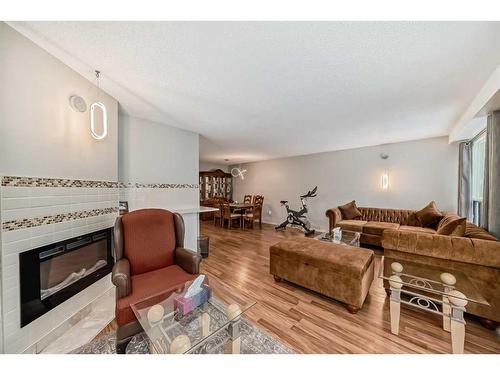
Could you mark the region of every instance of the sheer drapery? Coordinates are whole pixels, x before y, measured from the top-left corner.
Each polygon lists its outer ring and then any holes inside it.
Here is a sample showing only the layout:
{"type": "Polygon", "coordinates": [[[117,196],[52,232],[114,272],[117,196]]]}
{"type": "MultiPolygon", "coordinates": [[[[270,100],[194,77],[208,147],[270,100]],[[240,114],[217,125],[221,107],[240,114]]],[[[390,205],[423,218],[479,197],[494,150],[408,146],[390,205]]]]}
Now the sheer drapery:
{"type": "Polygon", "coordinates": [[[459,160],[458,183],[458,215],[465,217],[469,220],[471,219],[471,195],[470,190],[471,186],[472,166],[472,148],[470,142],[463,142],[459,144],[459,160]]]}
{"type": "Polygon", "coordinates": [[[483,211],[482,218],[482,226],[495,236],[500,239],[500,111],[495,111],[488,118],[486,140],[485,171],[483,211]]]}

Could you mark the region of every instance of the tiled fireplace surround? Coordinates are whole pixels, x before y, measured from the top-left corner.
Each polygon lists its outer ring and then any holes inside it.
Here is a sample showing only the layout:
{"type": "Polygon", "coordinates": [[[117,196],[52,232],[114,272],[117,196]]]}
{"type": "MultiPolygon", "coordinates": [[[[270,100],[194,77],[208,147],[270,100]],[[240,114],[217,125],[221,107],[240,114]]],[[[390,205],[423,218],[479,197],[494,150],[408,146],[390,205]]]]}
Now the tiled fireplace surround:
{"type": "Polygon", "coordinates": [[[23,328],[20,327],[19,253],[48,244],[113,226],[118,213],[118,200],[125,195],[130,198],[130,192],[134,190],[134,197],[141,196],[141,190],[148,196],[153,190],[157,195],[159,189],[173,189],[178,194],[197,194],[198,186],[189,184],[138,184],[98,181],[47,178],[2,176],[0,190],[1,244],[0,268],[1,272],[0,283],[1,298],[0,311],[3,323],[0,327],[0,339],[3,334],[3,343],[0,347],[5,353],[40,352],[49,342],[48,337],[56,338],[55,334],[72,319],[76,321],[78,316],[83,310],[87,311],[92,302],[104,294],[108,294],[113,287],[109,277],[105,277],[58,306],[23,328]]]}

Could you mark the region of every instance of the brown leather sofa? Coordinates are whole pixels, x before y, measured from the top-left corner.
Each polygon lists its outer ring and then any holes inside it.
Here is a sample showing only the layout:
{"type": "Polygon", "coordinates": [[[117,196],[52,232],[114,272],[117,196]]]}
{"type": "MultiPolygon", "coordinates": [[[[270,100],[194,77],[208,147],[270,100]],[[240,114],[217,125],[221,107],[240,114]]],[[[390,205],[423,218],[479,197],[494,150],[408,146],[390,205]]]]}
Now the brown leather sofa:
{"type": "Polygon", "coordinates": [[[342,230],[360,232],[360,242],[369,245],[381,246],[382,233],[387,229],[392,229],[416,232],[435,233],[434,229],[421,227],[414,210],[377,208],[365,207],[357,207],[363,216],[354,220],[347,220],[342,217],[342,211],[337,207],[326,211],[326,215],[329,219],[329,233],[335,227],[339,226],[342,230]]]}
{"type": "MultiPolygon", "coordinates": [[[[488,302],[490,307],[470,302],[466,305],[467,312],[478,316],[490,321],[500,322],[500,242],[493,239],[484,239],[492,236],[486,231],[468,222],[470,237],[461,237],[396,230],[391,229],[384,231],[382,238],[382,244],[385,256],[448,269],[461,271],[475,285],[476,289],[488,302]]],[[[389,286],[385,281],[384,287],[389,290],[389,286]]],[[[488,321],[490,326],[496,325],[488,321]]]]}
{"type": "MultiPolygon", "coordinates": [[[[467,307],[468,312],[491,321],[500,322],[500,242],[485,230],[467,222],[464,237],[437,234],[436,229],[421,227],[414,210],[357,207],[363,216],[355,220],[344,220],[341,211],[338,207],[326,211],[326,215],[329,219],[329,227],[330,231],[338,225],[343,230],[361,232],[360,243],[384,247],[384,256],[462,271],[472,282],[491,306],[487,307],[478,304],[470,303],[467,307]]],[[[390,288],[385,281],[384,286],[390,288]]],[[[452,214],[444,213],[445,217],[452,214]]]]}
{"type": "Polygon", "coordinates": [[[145,298],[175,289],[180,285],[197,277],[201,260],[201,256],[194,252],[184,248],[184,223],[181,215],[160,209],[143,209],[128,213],[116,219],[114,230],[114,240],[116,261],[112,273],[112,281],[116,288],[116,308],[115,319],[118,326],[116,337],[117,353],[124,353],[128,343],[133,336],[143,330],[133,312],[130,305],[145,298]]]}

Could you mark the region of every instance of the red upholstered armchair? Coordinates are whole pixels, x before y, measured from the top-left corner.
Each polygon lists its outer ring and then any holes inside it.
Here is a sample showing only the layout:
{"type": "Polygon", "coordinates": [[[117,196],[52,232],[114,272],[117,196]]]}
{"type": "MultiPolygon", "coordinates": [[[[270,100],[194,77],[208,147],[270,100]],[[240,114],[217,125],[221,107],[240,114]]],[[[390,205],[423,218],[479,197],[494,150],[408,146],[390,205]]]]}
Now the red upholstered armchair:
{"type": "Polygon", "coordinates": [[[116,261],[112,273],[112,280],[116,288],[116,314],[115,318],[118,326],[117,331],[117,353],[124,353],[127,344],[134,335],[143,331],[130,306],[133,303],[156,294],[173,289],[182,284],[197,277],[201,260],[201,256],[194,252],[184,248],[184,223],[181,215],[160,209],[143,209],[128,213],[117,218],[114,229],[114,238],[116,261]]]}

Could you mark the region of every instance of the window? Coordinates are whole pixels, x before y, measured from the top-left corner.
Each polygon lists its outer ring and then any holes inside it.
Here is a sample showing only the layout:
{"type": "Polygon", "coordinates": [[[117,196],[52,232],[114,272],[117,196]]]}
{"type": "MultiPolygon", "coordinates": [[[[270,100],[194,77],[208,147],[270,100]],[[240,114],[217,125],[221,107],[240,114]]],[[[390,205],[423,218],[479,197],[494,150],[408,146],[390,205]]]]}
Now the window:
{"type": "Polygon", "coordinates": [[[473,140],[472,145],[472,173],[471,190],[472,212],[472,222],[477,225],[481,225],[480,219],[483,200],[484,173],[485,167],[485,147],[486,141],[485,132],[473,140]]]}

